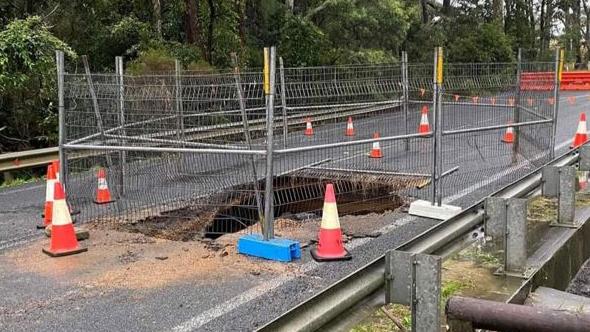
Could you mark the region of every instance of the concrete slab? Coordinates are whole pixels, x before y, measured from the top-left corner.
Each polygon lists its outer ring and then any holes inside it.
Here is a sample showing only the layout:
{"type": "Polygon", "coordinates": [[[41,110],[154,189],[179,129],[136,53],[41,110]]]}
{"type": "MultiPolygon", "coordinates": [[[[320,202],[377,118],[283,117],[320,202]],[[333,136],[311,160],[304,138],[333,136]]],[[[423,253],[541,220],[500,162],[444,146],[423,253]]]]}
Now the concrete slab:
{"type": "Polygon", "coordinates": [[[441,220],[445,220],[450,218],[458,214],[462,211],[462,207],[444,204],[442,204],[439,206],[433,205],[428,201],[422,200],[418,200],[410,203],[409,214],[411,215],[424,217],[434,219],[441,220]]]}

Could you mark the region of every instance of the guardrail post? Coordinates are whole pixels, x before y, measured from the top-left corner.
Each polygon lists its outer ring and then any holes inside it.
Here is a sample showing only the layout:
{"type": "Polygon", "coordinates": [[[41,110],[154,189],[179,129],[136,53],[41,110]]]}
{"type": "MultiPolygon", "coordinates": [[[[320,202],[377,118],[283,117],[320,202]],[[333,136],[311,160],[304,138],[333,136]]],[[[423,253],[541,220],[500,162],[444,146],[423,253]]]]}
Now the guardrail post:
{"type": "MultiPolygon", "coordinates": [[[[126,137],[125,120],[125,103],[124,92],[125,94],[124,85],[124,70],[123,57],[117,56],[115,59],[115,66],[116,72],[118,79],[119,116],[119,126],[121,127],[122,135],[126,137]]],[[[119,189],[117,192],[119,196],[123,196],[125,194],[126,164],[126,158],[127,154],[126,151],[120,151],[119,154],[120,161],[119,184],[119,189]]],[[[123,140],[123,144],[125,144],[127,140],[123,140]]]]}
{"type": "Polygon", "coordinates": [[[579,159],[579,166],[578,170],[581,171],[590,171],[590,145],[582,145],[579,149],[579,154],[580,152],[579,159]]]}
{"type": "Polygon", "coordinates": [[[558,207],[558,221],[556,225],[570,227],[575,226],[574,222],[575,208],[575,189],[576,169],[572,166],[564,166],[559,168],[559,184],[558,207]]]}
{"type": "Polygon", "coordinates": [[[64,76],[65,72],[64,53],[58,50],[56,52],[57,79],[58,93],[58,152],[60,163],[59,171],[60,175],[60,179],[65,189],[68,187],[68,164],[67,155],[64,146],[66,142],[65,110],[64,91],[64,76]]]}
{"type": "Polygon", "coordinates": [[[542,191],[542,195],[549,198],[557,198],[559,194],[559,169],[557,166],[547,165],[542,168],[541,175],[542,191]]]}
{"type": "Polygon", "coordinates": [[[511,274],[523,275],[526,270],[527,254],[527,199],[522,199],[512,198],[508,200],[506,216],[506,239],[505,252],[504,273],[511,274]]]}
{"type": "Polygon", "coordinates": [[[441,257],[437,256],[390,250],[385,256],[385,275],[386,303],[397,303],[410,306],[412,314],[412,331],[429,332],[436,332],[440,331],[440,307],[441,285],[441,257]]]}
{"type": "Polygon", "coordinates": [[[485,232],[486,236],[490,236],[497,249],[503,249],[503,245],[506,228],[507,207],[505,198],[499,197],[495,197],[491,196],[486,198],[484,202],[485,218],[485,232]]]}
{"type": "Polygon", "coordinates": [[[265,79],[264,88],[266,96],[266,141],[267,145],[266,154],[266,173],[265,190],[264,223],[263,234],[265,241],[274,238],[274,228],[273,183],[273,134],[274,124],[273,120],[274,114],[274,101],[276,68],[275,61],[275,46],[269,48],[265,48],[264,52],[265,64],[264,69],[265,79]]]}

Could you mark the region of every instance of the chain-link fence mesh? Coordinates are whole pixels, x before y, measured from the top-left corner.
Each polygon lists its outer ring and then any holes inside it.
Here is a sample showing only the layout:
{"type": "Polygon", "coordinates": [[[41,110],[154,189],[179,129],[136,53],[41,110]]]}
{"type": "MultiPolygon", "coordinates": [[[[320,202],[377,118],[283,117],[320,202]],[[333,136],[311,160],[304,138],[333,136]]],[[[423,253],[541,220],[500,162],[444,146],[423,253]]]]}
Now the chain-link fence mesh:
{"type": "MultiPolygon", "coordinates": [[[[433,66],[429,64],[401,64],[304,68],[277,68],[272,154],[266,152],[267,112],[261,72],[198,74],[178,71],[167,75],[64,74],[65,122],[69,201],[81,212],[81,220],[110,220],[145,228],[159,237],[175,238],[174,227],[190,235],[215,235],[243,230],[259,231],[263,209],[267,158],[272,158],[274,215],[282,219],[303,213],[312,218],[320,215],[325,182],[334,182],[341,211],[348,214],[367,213],[381,207],[393,209],[403,204],[401,197],[431,199],[430,183],[433,166],[433,134],[417,134],[422,119],[427,118],[430,131],[433,126],[433,66]],[[94,203],[98,168],[105,168],[114,203],[99,205],[94,203]],[[373,149],[379,149],[382,156],[370,157],[373,149]]],[[[469,184],[488,183],[499,176],[508,181],[547,160],[551,148],[553,109],[550,104],[554,83],[551,76],[550,89],[530,89],[519,80],[517,64],[445,64],[445,79],[441,94],[443,172],[456,169],[455,173],[445,174],[441,185],[443,198],[455,195],[469,184]],[[506,127],[490,130],[461,132],[492,126],[506,126],[511,122],[520,134],[517,144],[502,142],[506,127]],[[530,121],[548,121],[541,124],[518,126],[530,121]]],[[[521,72],[552,72],[553,63],[522,63],[521,72]]]]}

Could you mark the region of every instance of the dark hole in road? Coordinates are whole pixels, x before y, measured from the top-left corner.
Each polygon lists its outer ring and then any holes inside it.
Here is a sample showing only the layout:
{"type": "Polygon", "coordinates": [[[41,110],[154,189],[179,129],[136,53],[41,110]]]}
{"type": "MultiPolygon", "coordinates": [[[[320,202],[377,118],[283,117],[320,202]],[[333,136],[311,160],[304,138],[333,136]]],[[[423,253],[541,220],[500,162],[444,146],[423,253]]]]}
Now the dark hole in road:
{"type": "MultiPolygon", "coordinates": [[[[214,239],[224,234],[241,231],[257,223],[259,219],[255,193],[251,185],[241,187],[216,196],[208,200],[212,204],[196,204],[191,206],[162,213],[157,216],[151,216],[136,223],[119,225],[118,228],[125,231],[142,233],[148,236],[179,241],[189,241],[204,237],[214,239]],[[226,204],[221,206],[217,201],[226,204]]],[[[382,213],[388,210],[393,210],[403,205],[404,201],[395,191],[400,189],[399,183],[394,186],[379,181],[370,183],[361,181],[320,179],[296,176],[284,176],[274,179],[274,217],[297,220],[315,218],[320,218],[323,204],[325,187],[326,183],[333,183],[335,190],[340,215],[364,215],[370,213],[382,213]]],[[[263,203],[264,183],[260,182],[259,187],[260,197],[263,203]]]]}

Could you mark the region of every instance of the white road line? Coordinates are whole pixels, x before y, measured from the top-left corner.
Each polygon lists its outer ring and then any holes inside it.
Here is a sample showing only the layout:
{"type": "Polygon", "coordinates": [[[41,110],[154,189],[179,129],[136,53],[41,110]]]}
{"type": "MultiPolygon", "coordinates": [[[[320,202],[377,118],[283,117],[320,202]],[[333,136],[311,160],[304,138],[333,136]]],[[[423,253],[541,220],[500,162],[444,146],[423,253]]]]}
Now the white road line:
{"type": "Polygon", "coordinates": [[[30,187],[17,189],[10,190],[12,189],[7,189],[6,191],[0,192],[0,196],[3,196],[20,192],[28,191],[29,190],[42,188],[42,187],[46,185],[42,184],[39,184],[30,187]]]}
{"type": "MultiPolygon", "coordinates": [[[[270,280],[252,288],[241,294],[218,305],[188,320],[173,328],[172,331],[177,332],[186,332],[193,331],[214,320],[230,312],[236,308],[260,297],[267,293],[276,289],[295,278],[295,277],[281,276],[270,280]]],[[[484,182],[475,184],[443,200],[447,203],[450,203],[502,178],[511,172],[513,172],[527,165],[523,164],[518,166],[512,167],[504,171],[497,173],[484,182]]],[[[388,225],[378,230],[380,233],[385,234],[408,222],[415,220],[417,217],[410,216],[406,216],[396,221],[394,224],[388,225]]],[[[361,238],[350,242],[347,246],[348,249],[353,249],[370,241],[370,238],[361,238]]],[[[317,262],[311,261],[301,266],[300,272],[305,273],[310,271],[320,266],[317,262]]],[[[559,150],[571,143],[567,141],[556,146],[555,150],[559,150]]]]}

